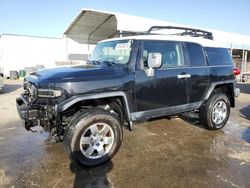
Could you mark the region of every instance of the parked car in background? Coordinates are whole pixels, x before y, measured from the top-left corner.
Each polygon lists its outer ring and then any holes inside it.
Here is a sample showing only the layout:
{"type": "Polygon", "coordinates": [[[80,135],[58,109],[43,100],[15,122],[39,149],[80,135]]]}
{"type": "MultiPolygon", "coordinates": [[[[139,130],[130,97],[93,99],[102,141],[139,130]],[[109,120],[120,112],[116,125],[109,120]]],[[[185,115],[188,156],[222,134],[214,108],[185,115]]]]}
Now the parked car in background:
{"type": "Polygon", "coordinates": [[[0,93],[3,93],[4,81],[4,77],[3,73],[0,73],[0,93]]]}

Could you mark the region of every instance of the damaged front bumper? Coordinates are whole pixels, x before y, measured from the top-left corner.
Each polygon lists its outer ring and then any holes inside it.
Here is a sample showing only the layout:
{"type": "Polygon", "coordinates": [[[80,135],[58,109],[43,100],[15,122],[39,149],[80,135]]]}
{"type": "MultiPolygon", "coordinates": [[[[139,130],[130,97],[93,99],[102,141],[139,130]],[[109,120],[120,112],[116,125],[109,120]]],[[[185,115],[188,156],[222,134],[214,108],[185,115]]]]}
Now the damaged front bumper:
{"type": "Polygon", "coordinates": [[[38,119],[39,114],[38,113],[38,109],[31,109],[29,103],[28,98],[27,100],[24,96],[20,95],[22,96],[16,99],[16,105],[18,113],[21,119],[25,121],[31,121],[37,119],[38,119]]]}
{"type": "Polygon", "coordinates": [[[25,121],[31,121],[37,119],[38,119],[38,109],[31,109],[31,107],[30,107],[28,99],[26,99],[22,94],[21,97],[20,97],[16,99],[16,103],[17,111],[21,119],[25,121]]]}
{"type": "Polygon", "coordinates": [[[24,122],[24,126],[27,130],[31,130],[30,128],[35,126],[40,125],[47,131],[49,131],[51,127],[50,124],[50,122],[52,122],[55,116],[54,114],[55,114],[53,107],[54,106],[38,105],[30,104],[27,98],[22,94],[19,98],[16,99],[16,105],[17,111],[20,117],[24,122]]]}
{"type": "Polygon", "coordinates": [[[31,129],[29,128],[39,125],[39,110],[30,107],[28,99],[26,99],[22,94],[21,97],[17,98],[16,101],[16,105],[17,111],[20,117],[24,122],[24,126],[26,129],[30,131],[31,129]]]}

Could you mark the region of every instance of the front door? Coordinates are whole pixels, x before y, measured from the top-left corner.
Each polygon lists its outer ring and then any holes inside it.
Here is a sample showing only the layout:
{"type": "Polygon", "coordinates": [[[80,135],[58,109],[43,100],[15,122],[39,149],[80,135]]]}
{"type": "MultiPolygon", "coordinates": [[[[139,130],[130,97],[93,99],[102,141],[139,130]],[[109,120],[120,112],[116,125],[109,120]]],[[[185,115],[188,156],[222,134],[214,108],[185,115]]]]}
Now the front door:
{"type": "Polygon", "coordinates": [[[135,95],[137,110],[137,112],[155,111],[157,115],[162,109],[162,113],[168,112],[165,109],[169,109],[171,113],[174,113],[175,107],[187,104],[187,96],[188,90],[187,86],[187,81],[190,77],[189,70],[186,59],[183,54],[183,50],[182,43],[178,42],[166,41],[144,41],[142,45],[141,66],[139,70],[135,74],[136,78],[135,87],[135,95]],[[154,76],[150,77],[146,74],[145,70],[147,69],[147,59],[148,53],[162,53],[162,66],[154,71],[154,76]]]}

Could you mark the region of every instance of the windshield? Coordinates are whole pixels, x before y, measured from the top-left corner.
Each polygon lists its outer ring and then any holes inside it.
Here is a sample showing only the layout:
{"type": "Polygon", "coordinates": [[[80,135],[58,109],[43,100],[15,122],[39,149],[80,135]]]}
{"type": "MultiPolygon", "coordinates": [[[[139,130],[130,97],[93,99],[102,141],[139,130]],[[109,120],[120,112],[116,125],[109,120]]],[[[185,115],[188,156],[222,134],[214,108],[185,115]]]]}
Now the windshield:
{"type": "Polygon", "coordinates": [[[90,62],[108,63],[112,63],[112,65],[117,64],[127,64],[129,60],[132,47],[132,40],[118,40],[116,41],[111,41],[98,43],[95,48],[89,60],[90,60],[90,62]]]}

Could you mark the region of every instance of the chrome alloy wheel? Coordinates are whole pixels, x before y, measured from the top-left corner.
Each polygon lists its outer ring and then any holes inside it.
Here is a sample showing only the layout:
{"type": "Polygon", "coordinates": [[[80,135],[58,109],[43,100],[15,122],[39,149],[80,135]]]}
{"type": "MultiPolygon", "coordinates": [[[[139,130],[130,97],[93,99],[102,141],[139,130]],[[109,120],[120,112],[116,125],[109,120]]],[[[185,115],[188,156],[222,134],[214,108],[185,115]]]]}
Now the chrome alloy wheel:
{"type": "Polygon", "coordinates": [[[90,159],[97,159],[102,157],[108,153],[112,147],[114,143],[114,133],[112,129],[108,124],[104,123],[96,123],[88,127],[82,135],[80,141],[80,147],[82,154],[86,157],[90,159]]]}
{"type": "Polygon", "coordinates": [[[214,106],[212,112],[212,120],[215,124],[219,125],[220,124],[224,121],[227,116],[227,106],[225,102],[221,100],[217,102],[214,106]]]}

